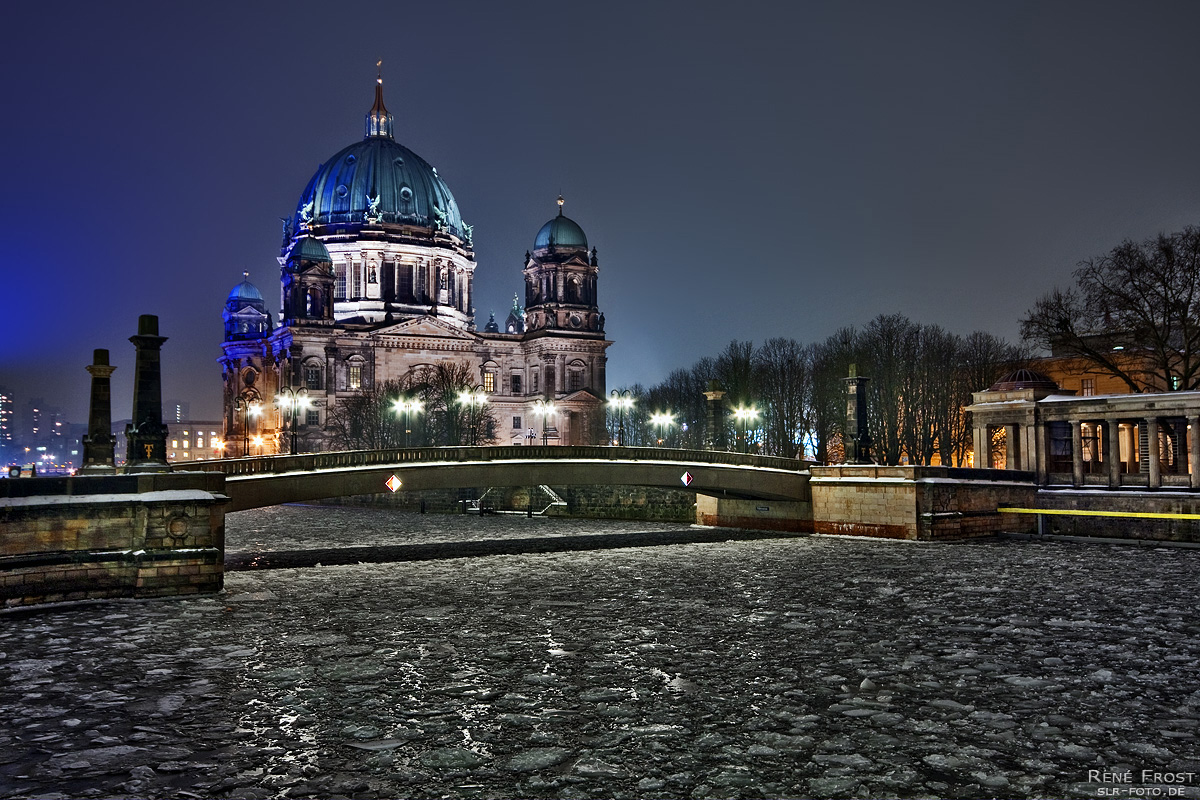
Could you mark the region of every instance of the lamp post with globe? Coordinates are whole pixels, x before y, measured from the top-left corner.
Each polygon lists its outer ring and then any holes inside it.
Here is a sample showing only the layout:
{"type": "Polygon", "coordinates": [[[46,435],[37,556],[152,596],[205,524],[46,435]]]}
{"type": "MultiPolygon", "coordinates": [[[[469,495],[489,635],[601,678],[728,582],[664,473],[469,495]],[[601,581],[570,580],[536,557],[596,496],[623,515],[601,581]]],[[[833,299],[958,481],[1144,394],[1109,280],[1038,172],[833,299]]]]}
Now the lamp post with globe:
{"type": "Polygon", "coordinates": [[[311,407],[307,389],[303,387],[297,390],[285,386],[275,398],[276,404],[284,413],[284,421],[290,428],[291,438],[289,454],[296,454],[298,421],[300,409],[311,407]]]}
{"type": "Polygon", "coordinates": [[[635,402],[629,389],[619,390],[614,389],[610,394],[610,398],[608,402],[609,406],[618,412],[618,429],[617,446],[624,446],[625,429],[624,424],[624,413],[626,409],[632,409],[635,402]]]}
{"type": "Polygon", "coordinates": [[[250,432],[250,418],[256,418],[261,414],[262,406],[258,401],[239,395],[235,400],[235,415],[238,410],[242,413],[242,441],[243,447],[240,456],[245,457],[249,455],[250,432]]]}
{"type": "Polygon", "coordinates": [[[405,448],[409,448],[409,438],[411,431],[409,422],[410,420],[410,414],[416,414],[421,412],[423,408],[422,402],[418,399],[413,399],[399,398],[393,405],[395,412],[403,414],[404,428],[405,437],[404,444],[405,448]]]}
{"type": "Polygon", "coordinates": [[[734,414],[735,418],[739,421],[742,434],[743,446],[743,452],[748,454],[747,426],[749,422],[757,419],[759,412],[752,406],[748,408],[742,407],[735,409],[734,414]]]}

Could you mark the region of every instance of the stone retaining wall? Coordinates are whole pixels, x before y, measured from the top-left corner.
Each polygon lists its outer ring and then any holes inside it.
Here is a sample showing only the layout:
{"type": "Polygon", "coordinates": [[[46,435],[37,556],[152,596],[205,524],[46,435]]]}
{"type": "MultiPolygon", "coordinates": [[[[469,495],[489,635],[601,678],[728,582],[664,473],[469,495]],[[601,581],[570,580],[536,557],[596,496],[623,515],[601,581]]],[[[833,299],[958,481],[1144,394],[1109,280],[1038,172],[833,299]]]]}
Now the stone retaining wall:
{"type": "Polygon", "coordinates": [[[929,541],[970,539],[1013,530],[1013,515],[1001,516],[996,510],[1000,505],[1028,506],[1037,490],[1032,483],[1032,473],[1009,470],[984,470],[915,466],[837,465],[811,468],[813,530],[817,533],[854,535],[929,541]]]}
{"type": "Polygon", "coordinates": [[[152,597],[220,591],[223,581],[224,515],[223,475],[184,473],[0,480],[0,598],[6,606],[109,597],[152,597]]]}
{"type": "MultiPolygon", "coordinates": [[[[1200,495],[1188,492],[1156,491],[1138,491],[1044,490],[1038,492],[1032,504],[1018,507],[1112,512],[1142,514],[1200,514],[1200,495]]],[[[1041,532],[1045,534],[1186,542],[1200,542],[1200,520],[1141,517],[1111,517],[1091,515],[1070,515],[1048,514],[1042,517],[1041,532]]],[[[1037,516],[1024,514],[1005,514],[1006,529],[1017,532],[1037,531],[1037,516]]]]}

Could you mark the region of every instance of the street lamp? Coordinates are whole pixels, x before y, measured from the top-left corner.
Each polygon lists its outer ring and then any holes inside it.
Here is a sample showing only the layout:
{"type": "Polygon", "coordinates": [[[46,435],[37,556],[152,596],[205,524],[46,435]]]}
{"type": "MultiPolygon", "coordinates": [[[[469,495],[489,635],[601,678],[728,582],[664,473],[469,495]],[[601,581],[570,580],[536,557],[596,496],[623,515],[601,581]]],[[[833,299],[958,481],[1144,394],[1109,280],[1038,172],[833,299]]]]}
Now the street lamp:
{"type": "Polygon", "coordinates": [[[249,418],[259,416],[262,410],[261,405],[258,401],[253,401],[244,396],[239,396],[235,400],[235,413],[240,410],[242,414],[243,442],[242,457],[248,456],[249,438],[249,418]]]}
{"type": "Polygon", "coordinates": [[[255,435],[251,441],[255,445],[258,450],[257,455],[261,455],[261,449],[264,442],[263,437],[259,435],[255,435]]]}
{"type": "Polygon", "coordinates": [[[488,397],[482,386],[477,385],[472,389],[467,389],[460,392],[459,402],[468,408],[468,422],[471,432],[471,445],[475,447],[478,443],[478,416],[471,413],[471,409],[481,408],[488,403],[488,397]]]}
{"type": "Polygon", "coordinates": [[[747,426],[748,422],[757,419],[759,412],[752,405],[750,408],[740,407],[734,410],[734,416],[740,423],[742,433],[743,445],[743,452],[748,454],[748,443],[746,435],[747,426]]]}
{"type": "Polygon", "coordinates": [[[302,387],[298,390],[285,386],[275,398],[276,405],[284,411],[285,425],[290,414],[291,444],[289,454],[295,454],[297,443],[297,429],[299,412],[301,408],[307,408],[311,406],[311,402],[308,397],[308,390],[302,387]]]}
{"type": "Polygon", "coordinates": [[[658,432],[657,439],[657,445],[663,446],[663,430],[673,424],[673,414],[663,412],[659,412],[652,415],[650,419],[651,423],[655,426],[658,432]]]}
{"type": "Polygon", "coordinates": [[[409,448],[409,435],[411,431],[409,424],[409,413],[419,413],[423,410],[422,402],[418,399],[406,399],[402,398],[394,402],[394,408],[397,413],[403,413],[405,432],[405,448],[409,448]]]}
{"type": "Polygon", "coordinates": [[[620,447],[624,445],[624,435],[625,431],[623,417],[625,409],[631,409],[634,404],[634,400],[629,389],[617,390],[614,389],[610,394],[609,405],[617,411],[619,423],[618,426],[618,438],[617,443],[620,447]]]}
{"type": "Polygon", "coordinates": [[[533,412],[542,419],[543,433],[542,431],[543,446],[548,445],[548,440],[552,433],[557,438],[557,430],[548,420],[555,414],[555,407],[553,403],[542,400],[538,400],[534,405],[533,412]]]}

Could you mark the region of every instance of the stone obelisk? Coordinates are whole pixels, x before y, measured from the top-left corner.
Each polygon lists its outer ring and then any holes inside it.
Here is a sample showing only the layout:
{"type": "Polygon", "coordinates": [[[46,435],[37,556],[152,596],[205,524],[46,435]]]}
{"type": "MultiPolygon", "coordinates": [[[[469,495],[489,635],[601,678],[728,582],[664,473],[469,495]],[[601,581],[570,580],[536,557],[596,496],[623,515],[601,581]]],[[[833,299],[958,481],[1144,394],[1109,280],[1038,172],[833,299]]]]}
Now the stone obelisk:
{"type": "Polygon", "coordinates": [[[154,315],[140,315],[138,326],[138,334],[129,338],[137,350],[136,357],[132,422],[126,426],[127,448],[125,472],[130,473],[161,472],[171,471],[166,459],[166,443],[167,429],[162,419],[161,372],[161,345],[167,339],[158,335],[158,317],[154,315]]]}
{"type": "Polygon", "coordinates": [[[871,453],[872,443],[868,430],[866,386],[870,379],[862,376],[857,376],[856,364],[850,364],[849,377],[843,379],[847,388],[847,408],[844,443],[846,464],[873,464],[871,453]]]}
{"type": "Polygon", "coordinates": [[[105,349],[94,349],[93,364],[85,368],[92,375],[91,385],[88,432],[83,438],[84,452],[80,474],[115,474],[114,456],[115,438],[112,433],[111,396],[111,374],[117,369],[109,364],[109,351],[105,349]]]}

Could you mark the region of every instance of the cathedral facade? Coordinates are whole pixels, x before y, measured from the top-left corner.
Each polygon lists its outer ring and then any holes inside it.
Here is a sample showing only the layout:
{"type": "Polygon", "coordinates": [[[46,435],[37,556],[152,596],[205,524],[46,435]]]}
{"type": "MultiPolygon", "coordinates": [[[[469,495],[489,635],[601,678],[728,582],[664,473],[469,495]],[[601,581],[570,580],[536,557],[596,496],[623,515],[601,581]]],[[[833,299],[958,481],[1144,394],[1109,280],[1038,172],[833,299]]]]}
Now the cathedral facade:
{"type": "MultiPolygon", "coordinates": [[[[503,326],[492,319],[479,331],[475,323],[473,230],[463,221],[452,193],[431,165],[395,140],[393,116],[386,110],[379,81],[361,140],[339,151],[315,172],[285,226],[280,258],[281,298],[277,325],[272,319],[261,294],[247,279],[234,288],[226,301],[223,352],[225,451],[228,456],[320,451],[338,446],[334,423],[346,405],[385,386],[412,386],[439,366],[452,365],[474,414],[487,414],[483,440],[500,444],[592,444],[604,441],[605,351],[609,345],[597,299],[598,259],[580,226],[563,214],[560,196],[558,214],[542,226],[523,262],[524,307],[517,295],[503,326]]],[[[432,444],[485,443],[477,440],[428,442],[432,444]]]]}

